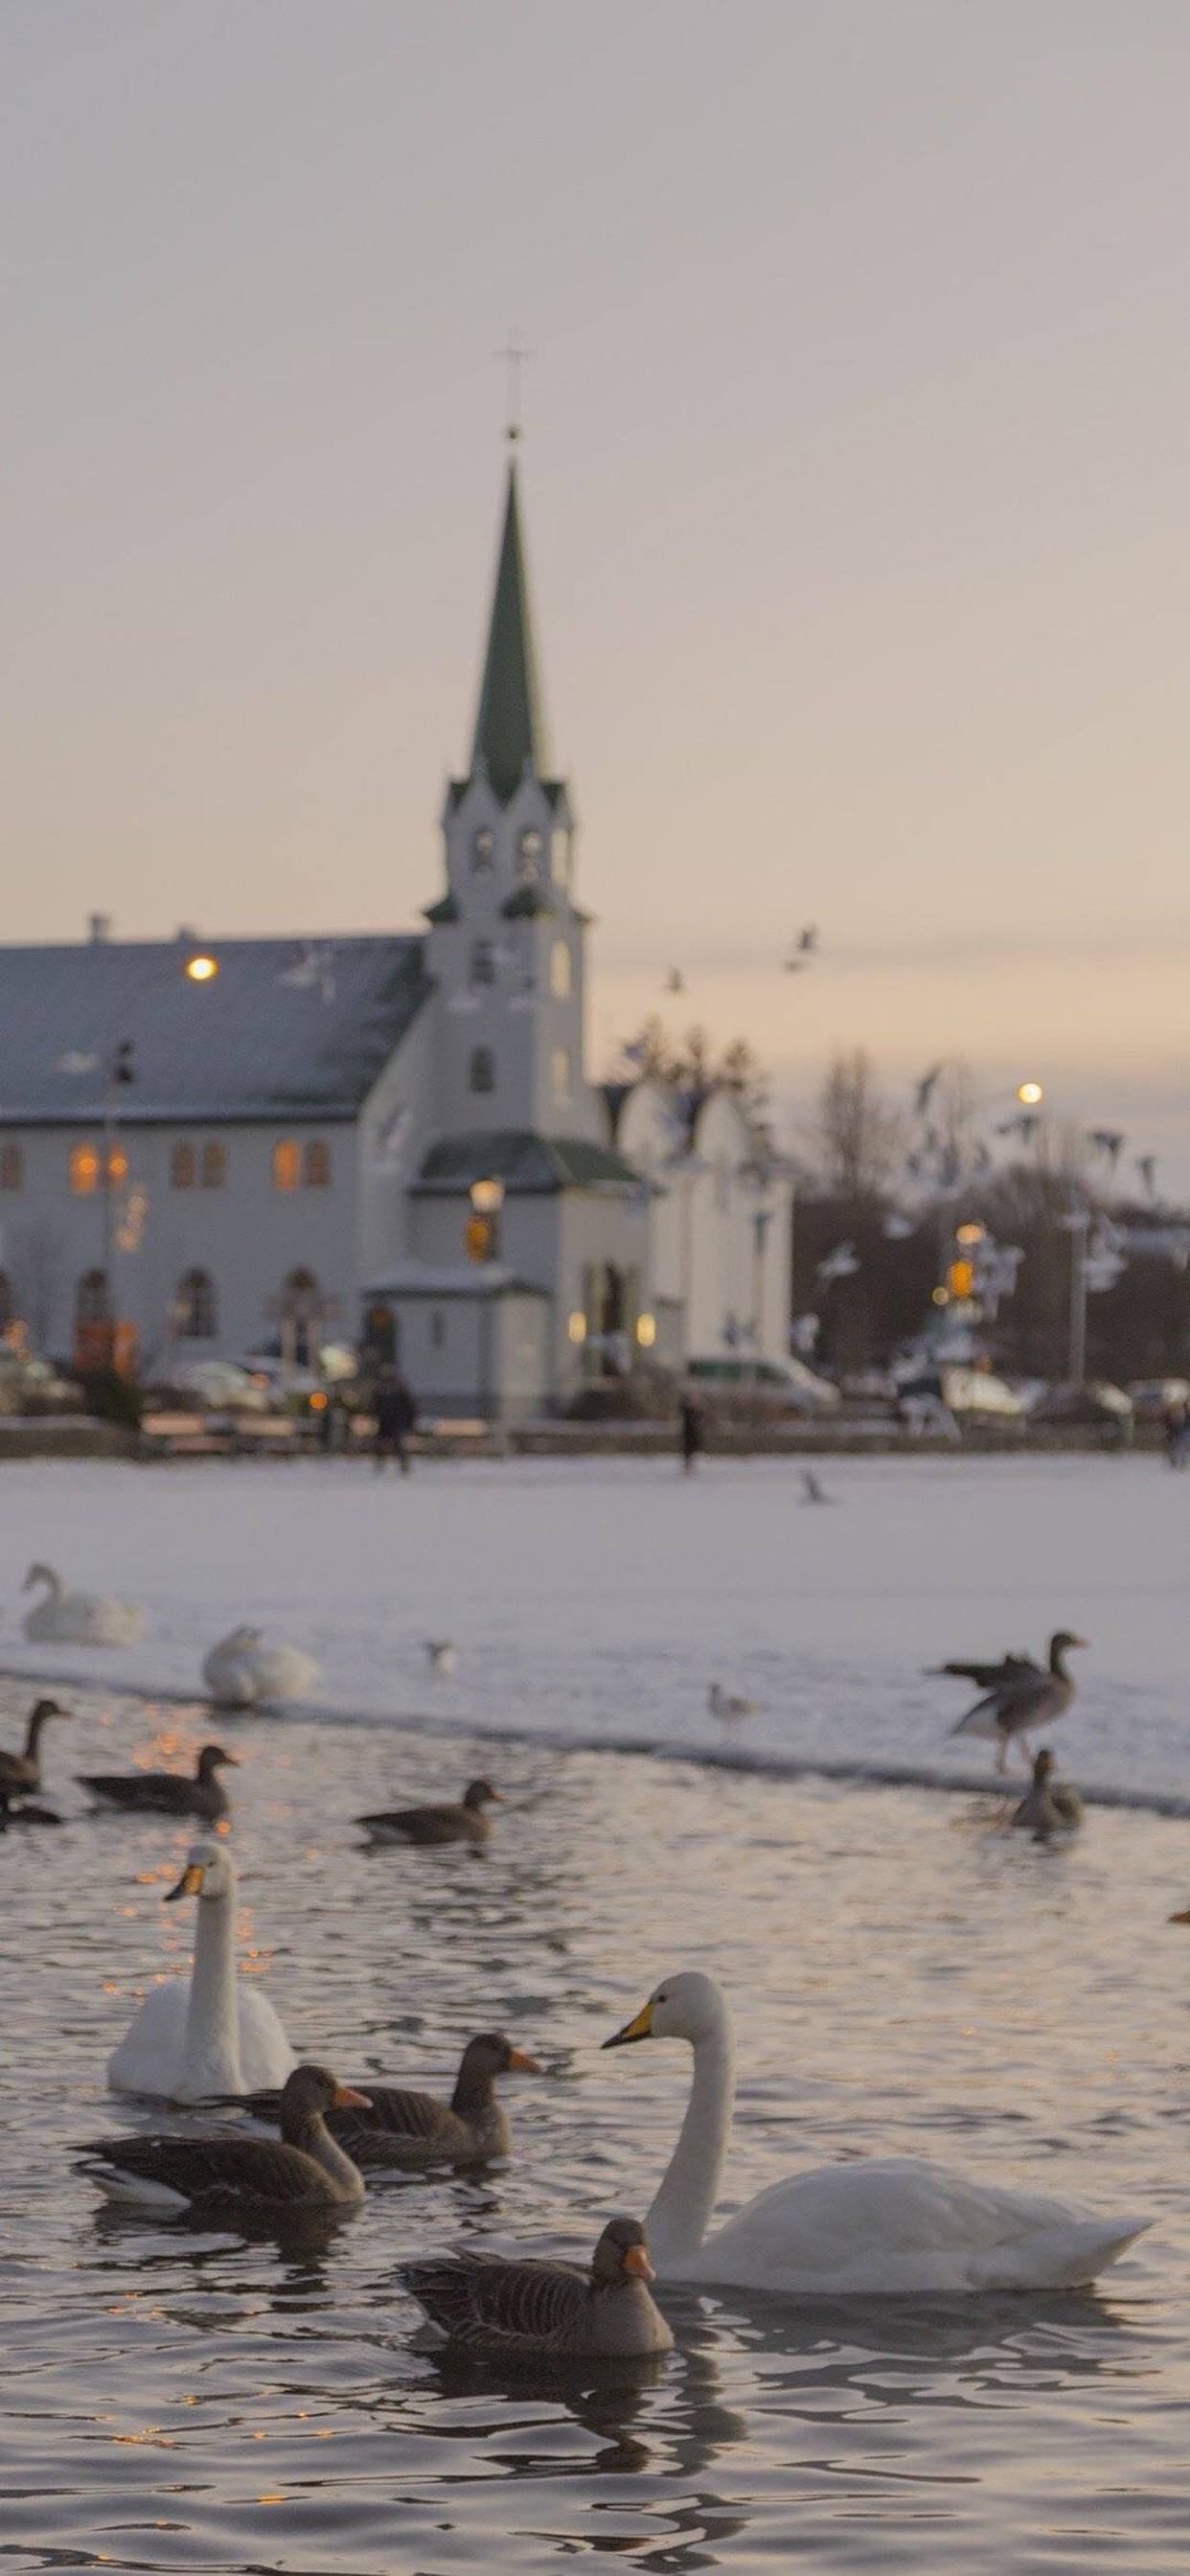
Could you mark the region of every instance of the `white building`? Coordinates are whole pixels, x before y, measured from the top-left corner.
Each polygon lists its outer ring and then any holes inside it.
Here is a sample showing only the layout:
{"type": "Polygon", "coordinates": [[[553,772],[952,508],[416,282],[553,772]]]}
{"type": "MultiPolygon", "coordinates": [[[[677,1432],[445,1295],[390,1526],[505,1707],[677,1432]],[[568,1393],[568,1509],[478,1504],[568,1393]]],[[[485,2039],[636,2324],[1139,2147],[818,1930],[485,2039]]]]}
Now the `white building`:
{"type": "Polygon", "coordinates": [[[95,1325],[122,1321],[146,1371],[162,1372],[173,1354],[239,1356],[270,1345],[303,1357],[328,1340],[359,1342],[398,1359],[426,1411],[514,1417],[565,1404],[586,1377],[619,1373],[644,1351],[668,1363],[726,1349],[779,1357],[788,1349],[790,1181],[731,1089],[689,1098],[652,1079],[602,1089],[588,1079],[584,1040],[586,915],[576,903],[574,810],[547,756],[514,466],[511,462],[471,765],[448,789],[443,816],[446,886],[417,935],[117,943],[100,917],[78,946],[0,948],[0,1323],[23,1319],[37,1347],[70,1355],[95,1325]],[[183,971],[197,943],[217,959],[218,975],[197,985],[183,971]]]}

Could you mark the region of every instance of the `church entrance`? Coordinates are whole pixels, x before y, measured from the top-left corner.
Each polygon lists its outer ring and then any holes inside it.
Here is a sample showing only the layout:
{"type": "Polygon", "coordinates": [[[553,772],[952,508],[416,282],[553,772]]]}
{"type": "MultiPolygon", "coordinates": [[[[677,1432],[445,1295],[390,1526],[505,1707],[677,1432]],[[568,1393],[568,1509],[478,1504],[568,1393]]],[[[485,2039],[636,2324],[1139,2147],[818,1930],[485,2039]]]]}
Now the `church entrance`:
{"type": "Polygon", "coordinates": [[[398,1325],[392,1308],[382,1300],[377,1300],[365,1310],[363,1325],[363,1345],[365,1361],[372,1367],[395,1367],[398,1359],[398,1325]]]}

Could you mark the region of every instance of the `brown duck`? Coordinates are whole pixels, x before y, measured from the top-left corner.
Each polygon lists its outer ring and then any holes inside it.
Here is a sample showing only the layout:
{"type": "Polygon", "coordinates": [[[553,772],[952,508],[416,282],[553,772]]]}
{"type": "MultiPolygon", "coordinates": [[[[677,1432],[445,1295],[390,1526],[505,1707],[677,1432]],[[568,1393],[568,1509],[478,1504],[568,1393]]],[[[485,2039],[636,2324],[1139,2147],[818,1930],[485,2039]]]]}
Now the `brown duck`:
{"type": "Polygon", "coordinates": [[[485,1810],[492,1802],[501,1803],[500,1793],[485,1779],[475,1779],[468,1785],[461,1802],[368,1813],[355,1820],[377,1839],[432,1847],[462,1840],[478,1847],[487,1842],[491,1828],[485,1810]]]}
{"type": "Polygon", "coordinates": [[[670,2350],[674,2339],[647,2286],[655,2279],[641,2222],[617,2217],[603,2230],[588,2273],[558,2261],[502,2258],[475,2248],[453,2258],[399,2266],[398,2277],[434,2325],[455,2344],[493,2355],[567,2358],[644,2356],[670,2350]]]}
{"type": "Polygon", "coordinates": [[[36,1700],[28,1718],[23,1752],[17,1753],[0,1749],[0,1788],[13,1800],[42,1787],[40,1743],[43,1730],[51,1718],[67,1718],[72,1714],[50,1698],[36,1700]]]}
{"type": "Polygon", "coordinates": [[[216,1823],[228,1815],[229,1801],[217,1774],[223,1767],[238,1767],[236,1758],[217,1744],[209,1743],[201,1748],[193,1775],[159,1771],[139,1771],[114,1775],[75,1775],[93,1796],[126,1811],[180,1816],[191,1815],[216,1823]]]}
{"type": "MultiPolygon", "coordinates": [[[[368,2170],[419,2167],[434,2163],[475,2163],[507,2155],[512,2144],[508,2118],[494,2090],[497,2077],[510,2073],[542,2074],[541,2064],[500,2032],[472,2037],[464,2049],[454,2090],[449,2103],[426,2092],[361,2080],[369,2108],[333,2107],[327,2116],[328,2127],[358,2165],[368,2170]]],[[[236,2098],[245,2109],[263,2120],[277,2119],[281,2096],[275,2091],[262,2091],[236,2098]]]]}

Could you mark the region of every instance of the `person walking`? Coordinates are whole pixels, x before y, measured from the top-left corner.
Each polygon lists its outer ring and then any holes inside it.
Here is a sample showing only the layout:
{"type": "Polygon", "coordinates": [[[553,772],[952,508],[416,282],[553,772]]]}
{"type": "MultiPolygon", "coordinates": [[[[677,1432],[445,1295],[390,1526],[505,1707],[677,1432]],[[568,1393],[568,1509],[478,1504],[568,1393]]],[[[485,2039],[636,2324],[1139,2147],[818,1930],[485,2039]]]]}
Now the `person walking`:
{"type": "Polygon", "coordinates": [[[703,1411],[692,1391],[687,1387],[680,1396],[678,1409],[680,1448],[684,1473],[688,1475],[693,1472],[697,1459],[704,1447],[705,1431],[703,1411]]]}
{"type": "Polygon", "coordinates": [[[412,1391],[398,1369],[386,1368],[377,1382],[375,1401],[376,1430],[375,1439],[375,1459],[377,1472],[382,1472],[386,1463],[391,1461],[406,1476],[410,1470],[409,1439],[417,1424],[417,1407],[412,1391]]]}

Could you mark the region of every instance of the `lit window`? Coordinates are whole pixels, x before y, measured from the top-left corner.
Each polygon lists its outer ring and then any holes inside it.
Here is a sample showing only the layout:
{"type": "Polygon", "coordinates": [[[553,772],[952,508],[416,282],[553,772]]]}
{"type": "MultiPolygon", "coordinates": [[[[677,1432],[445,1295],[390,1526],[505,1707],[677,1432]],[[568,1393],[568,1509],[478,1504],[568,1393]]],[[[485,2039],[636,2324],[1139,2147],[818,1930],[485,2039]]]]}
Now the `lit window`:
{"type": "Polygon", "coordinates": [[[571,1058],[568,1050],[560,1048],[553,1051],[551,1059],[552,1085],[555,1098],[560,1102],[565,1102],[570,1098],[571,1076],[571,1058]]]}
{"type": "Polygon", "coordinates": [[[568,998],[572,990],[572,961],[570,947],[566,941],[559,940],[554,943],[551,951],[550,974],[551,992],[558,998],[568,998]]]}
{"type": "Polygon", "coordinates": [[[473,1050],[470,1061],[469,1074],[469,1087],[473,1094],[491,1094],[495,1088],[495,1062],[492,1050],[486,1047],[480,1047],[473,1050]]]}
{"type": "Polygon", "coordinates": [[[23,1186],[23,1154],[19,1144],[9,1142],[0,1147],[0,1190],[17,1191],[23,1186]]]}
{"type": "Polygon", "coordinates": [[[128,1168],[127,1158],[121,1148],[115,1147],[109,1150],[107,1161],[107,1173],[109,1182],[117,1183],[127,1178],[128,1168]]]}
{"type": "Polygon", "coordinates": [[[71,1150],[69,1166],[70,1188],[74,1194],[85,1195],[93,1193],[98,1186],[100,1174],[100,1158],[94,1146],[82,1145],[71,1150]]]}
{"type": "Polygon", "coordinates": [[[205,1188],[218,1188],[224,1185],[226,1177],[226,1152],[222,1142],[210,1141],[203,1145],[201,1163],[201,1185],[205,1188]]]}
{"type": "Polygon", "coordinates": [[[199,1267],[185,1273],[179,1282],[175,1303],[175,1311],[179,1336],[186,1339],[213,1339],[218,1330],[216,1290],[209,1273],[199,1267]]]}
{"type": "Polygon", "coordinates": [[[495,959],[493,943],[488,940],[479,940],[472,945],[470,965],[470,979],[473,985],[492,986],[495,981],[495,959]]]}
{"type": "Polygon", "coordinates": [[[495,835],[489,828],[481,828],[475,832],[472,842],[472,862],[473,872],[478,873],[490,872],[493,865],[495,850],[495,835]]]}
{"type": "Polygon", "coordinates": [[[331,1161],[329,1147],[324,1140],[313,1139],[306,1144],[304,1158],[304,1181],[306,1186],[324,1188],[330,1186],[331,1174],[331,1161]]]}
{"type": "Polygon", "coordinates": [[[195,1182],[195,1158],[192,1145],[186,1141],[178,1141],[172,1148],[170,1163],[171,1186],[177,1190],[191,1189],[195,1182]]]}
{"type": "Polygon", "coordinates": [[[301,1159],[298,1145],[292,1139],[284,1139],[275,1144],[272,1156],[272,1171],[274,1187],[280,1191],[291,1191],[299,1186],[301,1175],[301,1159]]]}

